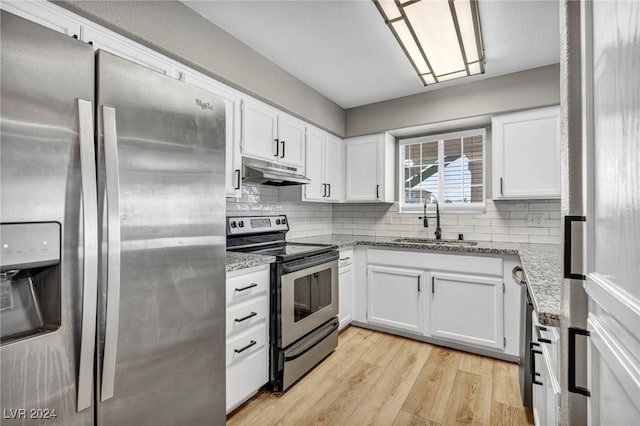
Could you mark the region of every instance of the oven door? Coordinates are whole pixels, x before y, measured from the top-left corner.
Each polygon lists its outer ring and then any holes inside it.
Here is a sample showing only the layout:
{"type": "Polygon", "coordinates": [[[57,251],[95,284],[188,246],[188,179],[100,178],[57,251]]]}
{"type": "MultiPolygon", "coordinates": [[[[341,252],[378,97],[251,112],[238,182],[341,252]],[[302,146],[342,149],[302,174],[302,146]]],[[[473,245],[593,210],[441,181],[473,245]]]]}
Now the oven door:
{"type": "Polygon", "coordinates": [[[311,259],[309,266],[291,266],[283,265],[283,273],[281,277],[281,347],[284,348],[319,327],[338,314],[338,255],[332,253],[329,259],[315,260],[311,259]]]}

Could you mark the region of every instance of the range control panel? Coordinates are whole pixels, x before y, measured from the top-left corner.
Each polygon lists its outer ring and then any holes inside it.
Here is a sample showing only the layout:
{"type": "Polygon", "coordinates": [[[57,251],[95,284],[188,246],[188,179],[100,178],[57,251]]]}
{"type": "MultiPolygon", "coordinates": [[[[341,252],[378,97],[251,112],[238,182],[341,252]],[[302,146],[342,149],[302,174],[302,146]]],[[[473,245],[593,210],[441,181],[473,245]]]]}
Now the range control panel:
{"type": "Polygon", "coordinates": [[[227,235],[255,234],[280,231],[278,232],[286,232],[290,229],[286,215],[279,215],[275,216],[247,216],[227,217],[227,235]]]}

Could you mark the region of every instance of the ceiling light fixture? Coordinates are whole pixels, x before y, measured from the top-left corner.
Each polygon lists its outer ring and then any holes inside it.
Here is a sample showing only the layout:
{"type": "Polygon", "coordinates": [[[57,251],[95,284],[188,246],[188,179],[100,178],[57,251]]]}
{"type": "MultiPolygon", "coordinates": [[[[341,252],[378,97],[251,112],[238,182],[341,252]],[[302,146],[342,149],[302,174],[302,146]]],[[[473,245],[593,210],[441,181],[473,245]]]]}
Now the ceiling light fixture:
{"type": "Polygon", "coordinates": [[[458,78],[484,73],[484,56],[477,0],[372,0],[376,6],[425,85],[429,85],[458,78]]]}

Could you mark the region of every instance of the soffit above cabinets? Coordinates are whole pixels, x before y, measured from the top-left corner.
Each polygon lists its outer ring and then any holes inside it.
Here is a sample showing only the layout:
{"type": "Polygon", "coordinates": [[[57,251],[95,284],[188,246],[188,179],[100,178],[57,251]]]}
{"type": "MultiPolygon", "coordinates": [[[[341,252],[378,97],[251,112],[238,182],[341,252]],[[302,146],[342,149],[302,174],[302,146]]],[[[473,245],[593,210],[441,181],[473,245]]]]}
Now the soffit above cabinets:
{"type": "Polygon", "coordinates": [[[443,88],[560,62],[559,3],[549,0],[478,0],[486,60],[486,73],[466,78],[424,87],[402,50],[371,0],[353,0],[231,1],[227,0],[205,1],[183,1],[189,7],[226,31],[268,59],[344,108],[348,108],[443,88]]]}

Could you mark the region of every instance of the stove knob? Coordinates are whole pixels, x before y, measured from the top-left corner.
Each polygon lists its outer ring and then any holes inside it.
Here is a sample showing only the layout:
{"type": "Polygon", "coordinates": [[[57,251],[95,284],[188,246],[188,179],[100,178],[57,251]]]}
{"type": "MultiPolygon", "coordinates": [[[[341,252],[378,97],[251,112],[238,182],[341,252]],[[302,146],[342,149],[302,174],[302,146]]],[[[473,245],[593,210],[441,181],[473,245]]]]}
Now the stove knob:
{"type": "Polygon", "coordinates": [[[230,223],[230,227],[232,228],[236,228],[237,225],[235,221],[233,221],[230,223]]]}
{"type": "Polygon", "coordinates": [[[276,219],[275,223],[277,224],[275,225],[280,225],[281,222],[280,219],[276,219]]]}
{"type": "Polygon", "coordinates": [[[241,221],[239,221],[238,225],[240,228],[244,227],[244,223],[241,219],[241,221]]]}
{"type": "Polygon", "coordinates": [[[281,224],[284,224],[282,225],[286,224],[286,219],[284,218],[281,219],[281,224]]]}

